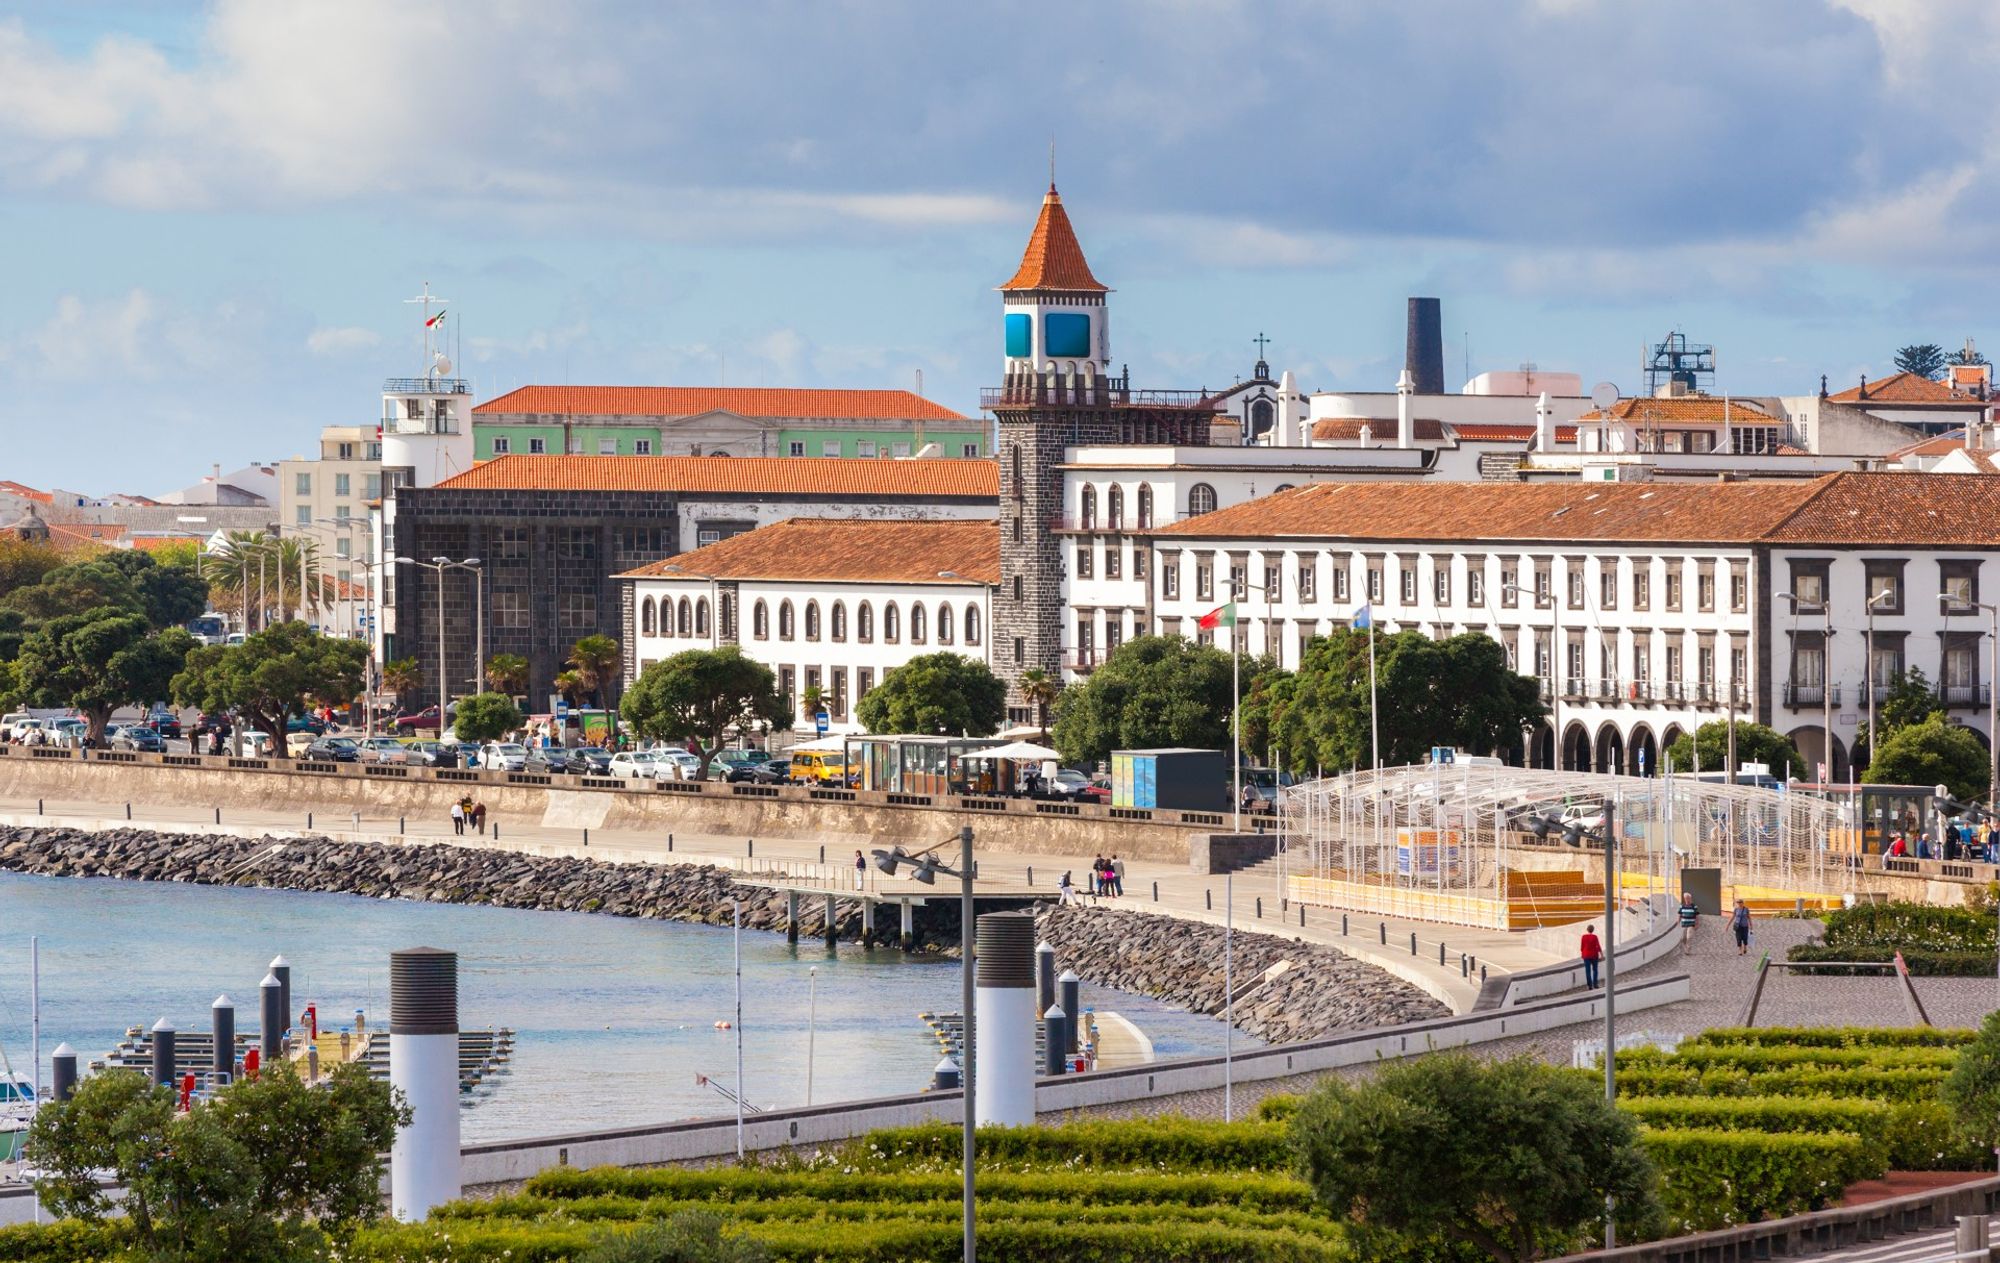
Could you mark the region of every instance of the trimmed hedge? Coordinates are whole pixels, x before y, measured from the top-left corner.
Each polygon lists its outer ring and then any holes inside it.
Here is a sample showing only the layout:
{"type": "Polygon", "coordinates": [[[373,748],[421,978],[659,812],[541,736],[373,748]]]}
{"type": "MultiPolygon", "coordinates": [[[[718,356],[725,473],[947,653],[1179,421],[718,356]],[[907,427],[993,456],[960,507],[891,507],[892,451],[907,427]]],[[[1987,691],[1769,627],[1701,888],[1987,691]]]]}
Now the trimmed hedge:
{"type": "Polygon", "coordinates": [[[1276,1094],[1260,1100],[1255,1116],[1259,1121],[1278,1123],[1288,1123],[1297,1113],[1305,1100],[1304,1096],[1293,1094],[1276,1094]]]}
{"type": "MultiPolygon", "coordinates": [[[[1905,963],[1913,977],[1990,977],[1996,973],[1996,955],[1991,952],[1959,952],[1906,948],[1903,952],[1905,963]]],[[[1837,946],[1801,944],[1789,949],[1788,960],[1797,963],[1832,962],[1872,962],[1887,963],[1893,961],[1897,949],[1887,946],[1837,946]]],[[[1811,970],[1816,974],[1837,976],[1881,976],[1880,970],[1852,968],[1832,964],[1811,970]]]]}
{"type": "Polygon", "coordinates": [[[1804,1047],[1684,1044],[1672,1055],[1650,1048],[1618,1053],[1619,1068],[1661,1065],[1732,1069],[1753,1073],[1802,1068],[1889,1068],[1932,1067],[1947,1070],[1956,1062],[1957,1049],[1948,1047],[1804,1047]]]}
{"type": "Polygon", "coordinates": [[[1710,1029],[1682,1039],[1679,1046],[1749,1046],[1871,1048],[1928,1047],[1959,1047],[1971,1042],[1977,1033],[1972,1029],[1924,1027],[1911,1028],[1863,1027],[1735,1027],[1710,1029]]]}
{"type": "Polygon", "coordinates": [[[1899,901],[1834,910],[1823,917],[1825,928],[1820,944],[1800,944],[1789,949],[1788,959],[1797,962],[1828,961],[1889,961],[1899,949],[1913,974],[1927,976],[1993,976],[1996,966],[1996,921],[1972,909],[1899,901]]]}
{"type": "MultiPolygon", "coordinates": [[[[1268,1122],[1212,1123],[1169,1116],[1133,1121],[1091,1121],[1052,1126],[994,1128],[981,1131],[975,1141],[979,1163],[1017,1167],[1150,1168],[1190,1171],[1290,1170],[1293,1159],[1287,1128],[1268,1122]]],[[[843,1154],[890,1166],[958,1165],[961,1161],[961,1130],[946,1123],[871,1131],[843,1154]]]]}
{"type": "Polygon", "coordinates": [[[1885,1102],[1862,1099],[1823,1097],[1676,1097],[1621,1099],[1618,1105],[1652,1129],[1754,1131],[1769,1133],[1850,1133],[1875,1148],[1885,1142],[1893,1109],[1885,1102]]]}
{"type": "Polygon", "coordinates": [[[119,1258],[130,1242],[129,1224],[120,1219],[94,1224],[78,1220],[65,1220],[47,1225],[24,1224],[0,1227],[0,1263],[92,1263],[119,1258]]]}
{"type": "Polygon", "coordinates": [[[1676,1129],[1642,1131],[1642,1142],[1661,1170],[1661,1194],[1672,1232],[1678,1234],[1779,1217],[1825,1207],[1854,1181],[1880,1176],[1886,1168],[1880,1150],[1870,1150],[1859,1138],[1845,1133],[1775,1134],[1709,1129],[1676,1129]]]}

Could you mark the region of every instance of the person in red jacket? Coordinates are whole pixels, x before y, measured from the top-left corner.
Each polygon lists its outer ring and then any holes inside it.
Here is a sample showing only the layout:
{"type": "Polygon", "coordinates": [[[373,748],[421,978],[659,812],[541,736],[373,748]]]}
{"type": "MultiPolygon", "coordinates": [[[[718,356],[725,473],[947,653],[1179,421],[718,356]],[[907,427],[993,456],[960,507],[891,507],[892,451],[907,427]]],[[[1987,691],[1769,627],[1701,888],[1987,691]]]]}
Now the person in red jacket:
{"type": "Polygon", "coordinates": [[[1586,986],[1591,989],[1595,989],[1599,986],[1600,970],[1603,949],[1593,924],[1587,926],[1580,939],[1580,955],[1583,963],[1586,986]]]}

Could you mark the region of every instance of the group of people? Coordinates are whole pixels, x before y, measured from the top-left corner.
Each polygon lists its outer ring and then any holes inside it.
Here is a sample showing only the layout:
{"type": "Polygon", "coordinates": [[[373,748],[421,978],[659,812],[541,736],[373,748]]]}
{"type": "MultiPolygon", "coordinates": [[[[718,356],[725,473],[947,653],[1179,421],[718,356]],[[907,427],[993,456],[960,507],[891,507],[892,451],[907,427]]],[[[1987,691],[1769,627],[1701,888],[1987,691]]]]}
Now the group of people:
{"type": "MultiPolygon", "coordinates": [[[[1092,898],[1122,896],[1125,871],[1124,862],[1115,854],[1107,858],[1101,855],[1094,857],[1087,873],[1088,884],[1087,892],[1092,898]]],[[[1065,870],[1059,882],[1060,902],[1065,905],[1079,902],[1081,897],[1075,886],[1073,872],[1065,870]]]]}
{"type": "Polygon", "coordinates": [[[469,824],[476,835],[483,834],[487,810],[483,803],[477,802],[468,795],[452,803],[450,813],[454,834],[463,836],[469,824]]]}
{"type": "Polygon", "coordinates": [[[1893,833],[1885,854],[1890,857],[2000,863],[2000,834],[1991,821],[1982,819],[1975,825],[1969,825],[1960,818],[1943,823],[1941,840],[1934,846],[1929,837],[1913,827],[1893,833]]]}
{"type": "MultiPolygon", "coordinates": [[[[1593,990],[1599,987],[1604,948],[1593,924],[1589,924],[1579,939],[1579,956],[1583,967],[1585,986],[1593,990]]],[[[1680,951],[1682,955],[1692,955],[1695,932],[1701,914],[1693,892],[1683,891],[1676,915],[1681,932],[1680,951]]],[[[1750,909],[1743,899],[1738,897],[1730,914],[1729,923],[1738,956],[1747,955],[1750,946],[1752,922],[1750,909]]]]}

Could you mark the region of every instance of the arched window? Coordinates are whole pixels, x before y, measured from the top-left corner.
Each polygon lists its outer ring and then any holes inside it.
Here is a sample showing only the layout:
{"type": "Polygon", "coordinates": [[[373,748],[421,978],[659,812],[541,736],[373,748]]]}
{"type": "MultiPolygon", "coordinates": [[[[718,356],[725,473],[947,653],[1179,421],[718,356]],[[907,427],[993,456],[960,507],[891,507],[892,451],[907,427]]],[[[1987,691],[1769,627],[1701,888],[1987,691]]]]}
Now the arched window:
{"type": "Polygon", "coordinates": [[[679,600],[677,614],[677,634],[682,637],[688,637],[692,635],[692,611],[690,602],[685,596],[679,600]]]}
{"type": "Polygon", "coordinates": [[[1107,525],[1112,531],[1122,530],[1124,522],[1124,497],[1122,487],[1114,484],[1108,491],[1107,504],[1107,525]]]}
{"type": "Polygon", "coordinates": [[[648,595],[642,603],[641,608],[641,634],[648,636],[655,634],[656,607],[654,598],[648,595]]]}
{"type": "Polygon", "coordinates": [[[779,612],[779,640],[784,641],[791,641],[794,637],[794,613],[792,604],[788,599],[780,603],[779,612]]]}
{"type": "Polygon", "coordinates": [[[858,605],[856,617],[857,640],[863,643],[869,643],[873,641],[874,621],[872,605],[869,601],[863,600],[858,605]]]}
{"type": "Polygon", "coordinates": [[[736,621],[737,609],[735,596],[725,593],[720,595],[717,611],[718,631],[722,637],[733,639],[737,636],[736,621]]]}
{"type": "Polygon", "coordinates": [[[900,619],[899,608],[894,602],[886,602],[883,611],[883,639],[885,643],[898,643],[900,638],[900,619]]]}
{"type": "Polygon", "coordinates": [[[820,610],[817,600],[809,600],[805,607],[805,640],[810,641],[818,641],[821,635],[820,610]]]}
{"type": "Polygon", "coordinates": [[[753,637],[758,640],[764,640],[768,638],[769,632],[769,613],[767,603],[760,598],[753,607],[753,637]]]}
{"type": "Polygon", "coordinates": [[[1260,437],[1271,430],[1275,417],[1275,409],[1269,400],[1259,399],[1251,404],[1249,418],[1250,422],[1248,438],[1260,437]]]}
{"type": "Polygon", "coordinates": [[[1082,526],[1086,529],[1093,529],[1096,524],[1097,498],[1094,486],[1086,485],[1081,490],[1081,506],[1080,513],[1082,526]]]}
{"type": "Polygon", "coordinates": [[[844,602],[836,600],[831,606],[831,639],[836,642],[844,642],[847,637],[847,623],[846,608],[844,602]]]}
{"type": "Polygon", "coordinates": [[[925,607],[920,603],[913,602],[910,613],[910,644],[923,644],[926,640],[926,614],[925,607]]]}
{"type": "Polygon", "coordinates": [[[710,633],[710,604],[706,598],[702,598],[696,603],[695,618],[695,636],[700,637],[707,637],[710,633]]]}
{"type": "Polygon", "coordinates": [[[1153,516],[1154,500],[1152,490],[1149,484],[1140,484],[1137,500],[1137,524],[1140,529],[1149,529],[1154,525],[1153,516]]]}
{"type": "Polygon", "coordinates": [[[950,604],[940,603],[937,612],[937,643],[943,645],[952,644],[955,624],[950,604]]]}
{"type": "Polygon", "coordinates": [[[968,646],[978,646],[981,642],[981,625],[980,610],[976,605],[968,604],[964,613],[964,644],[968,646]]]}
{"type": "Polygon", "coordinates": [[[1217,496],[1213,487],[1205,483],[1197,483],[1190,489],[1188,499],[1188,516],[1197,516],[1214,511],[1217,506],[1217,496]]]}

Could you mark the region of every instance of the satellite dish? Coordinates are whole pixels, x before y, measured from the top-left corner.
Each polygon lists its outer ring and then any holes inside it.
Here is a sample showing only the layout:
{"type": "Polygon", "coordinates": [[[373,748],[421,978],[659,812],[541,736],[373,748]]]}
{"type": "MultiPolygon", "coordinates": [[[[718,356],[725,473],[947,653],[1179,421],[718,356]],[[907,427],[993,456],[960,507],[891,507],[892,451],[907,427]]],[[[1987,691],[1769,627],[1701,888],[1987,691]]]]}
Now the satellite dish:
{"type": "Polygon", "coordinates": [[[432,370],[433,375],[442,377],[449,375],[453,367],[450,359],[444,353],[440,352],[435,355],[432,370]]]}
{"type": "Polygon", "coordinates": [[[1609,382],[1601,382],[1592,387],[1590,394],[1591,402],[1598,410],[1605,410],[1614,406],[1621,398],[1618,386],[1609,382]]]}

